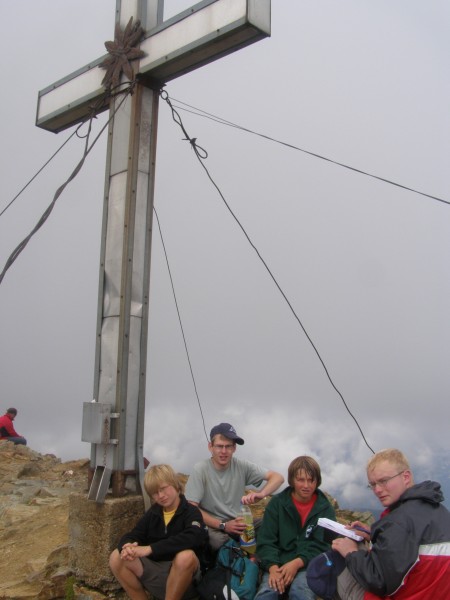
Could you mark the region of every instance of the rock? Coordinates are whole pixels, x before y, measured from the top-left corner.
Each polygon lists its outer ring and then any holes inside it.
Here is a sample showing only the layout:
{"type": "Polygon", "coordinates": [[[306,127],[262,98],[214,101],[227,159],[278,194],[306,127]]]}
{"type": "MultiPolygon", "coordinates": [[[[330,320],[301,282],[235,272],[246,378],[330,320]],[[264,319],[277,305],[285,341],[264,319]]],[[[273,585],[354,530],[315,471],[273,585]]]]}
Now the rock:
{"type": "Polygon", "coordinates": [[[115,592],[109,593],[104,593],[100,591],[89,588],[86,586],[74,583],[73,588],[73,600],[107,600],[111,599],[120,600],[127,600],[128,596],[122,591],[115,592]]]}
{"type": "Polygon", "coordinates": [[[39,498],[53,498],[57,497],[57,492],[54,491],[47,487],[42,487],[36,492],[36,496],[39,496],[39,498]]]}
{"type": "Polygon", "coordinates": [[[76,488],[81,492],[87,488],[88,459],[63,463],[58,458],[48,455],[44,456],[25,446],[17,446],[5,441],[0,441],[0,539],[2,550],[2,558],[0,562],[0,598],[11,600],[53,600],[65,598],[65,585],[70,573],[68,558],[68,513],[69,495],[76,488]],[[69,476],[63,474],[68,471],[73,471],[69,476]]]}
{"type": "Polygon", "coordinates": [[[13,505],[5,508],[2,511],[2,516],[0,528],[0,539],[4,539],[5,541],[10,542],[11,538],[8,533],[8,528],[13,528],[17,529],[18,526],[33,520],[33,518],[39,510],[37,508],[25,505],[13,505]]]}

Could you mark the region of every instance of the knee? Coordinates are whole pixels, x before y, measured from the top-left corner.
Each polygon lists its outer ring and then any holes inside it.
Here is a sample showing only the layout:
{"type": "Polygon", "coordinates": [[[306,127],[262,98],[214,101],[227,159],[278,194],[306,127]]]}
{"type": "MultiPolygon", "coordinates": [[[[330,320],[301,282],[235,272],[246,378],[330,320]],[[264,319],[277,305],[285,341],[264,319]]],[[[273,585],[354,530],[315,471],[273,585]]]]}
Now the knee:
{"type": "Polygon", "coordinates": [[[177,554],[174,558],[172,563],[177,569],[184,570],[192,570],[194,573],[198,566],[198,558],[192,550],[183,550],[177,554]]]}
{"type": "Polygon", "coordinates": [[[283,594],[279,594],[277,590],[272,589],[267,586],[268,587],[260,587],[257,592],[255,596],[255,600],[258,598],[258,599],[265,600],[279,600],[283,594]]]}
{"type": "Polygon", "coordinates": [[[262,600],[279,600],[279,595],[277,590],[273,590],[269,585],[269,577],[267,571],[263,576],[262,580],[256,594],[255,599],[259,598],[262,600]]]}
{"type": "Polygon", "coordinates": [[[118,549],[115,549],[110,555],[109,561],[109,565],[111,570],[114,574],[117,572],[120,567],[122,562],[120,556],[118,549]]]}

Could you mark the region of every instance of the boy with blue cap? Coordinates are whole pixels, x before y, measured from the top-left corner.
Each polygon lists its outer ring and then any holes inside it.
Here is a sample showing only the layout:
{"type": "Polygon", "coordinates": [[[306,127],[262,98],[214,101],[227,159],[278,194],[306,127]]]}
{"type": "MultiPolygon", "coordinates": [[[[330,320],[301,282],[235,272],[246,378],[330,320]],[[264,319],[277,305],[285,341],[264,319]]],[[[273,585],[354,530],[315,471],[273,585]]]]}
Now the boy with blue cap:
{"type": "Polygon", "coordinates": [[[231,537],[238,538],[245,528],[245,524],[239,515],[241,504],[252,504],[273,493],[280,487],[284,480],[282,475],[246,460],[235,458],[236,445],[244,445],[244,440],[237,433],[233,426],[228,423],[220,423],[212,428],[208,445],[211,457],[195,465],[186,485],[186,499],[201,510],[204,520],[209,529],[209,539],[212,549],[216,550],[231,537]],[[246,487],[254,487],[258,490],[245,494],[246,487]],[[264,481],[265,485],[259,489],[264,481]]]}

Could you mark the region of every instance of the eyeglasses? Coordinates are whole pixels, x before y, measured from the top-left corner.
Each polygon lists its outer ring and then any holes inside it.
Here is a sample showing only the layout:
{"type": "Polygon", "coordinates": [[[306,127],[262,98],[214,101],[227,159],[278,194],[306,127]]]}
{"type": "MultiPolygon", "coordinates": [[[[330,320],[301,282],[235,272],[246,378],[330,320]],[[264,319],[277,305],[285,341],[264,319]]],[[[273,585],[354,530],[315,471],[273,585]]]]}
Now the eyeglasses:
{"type": "Polygon", "coordinates": [[[390,477],[384,478],[374,482],[369,482],[367,486],[369,489],[374,490],[377,485],[383,488],[385,488],[388,482],[392,480],[394,478],[404,473],[404,471],[402,471],[390,477]]]}
{"type": "Polygon", "coordinates": [[[156,497],[160,495],[161,494],[165,494],[170,486],[168,484],[161,487],[154,491],[151,495],[154,497],[156,497]]]}
{"type": "Polygon", "coordinates": [[[230,451],[234,448],[234,444],[213,444],[213,447],[219,450],[220,451],[225,451],[229,452],[230,451]]]}

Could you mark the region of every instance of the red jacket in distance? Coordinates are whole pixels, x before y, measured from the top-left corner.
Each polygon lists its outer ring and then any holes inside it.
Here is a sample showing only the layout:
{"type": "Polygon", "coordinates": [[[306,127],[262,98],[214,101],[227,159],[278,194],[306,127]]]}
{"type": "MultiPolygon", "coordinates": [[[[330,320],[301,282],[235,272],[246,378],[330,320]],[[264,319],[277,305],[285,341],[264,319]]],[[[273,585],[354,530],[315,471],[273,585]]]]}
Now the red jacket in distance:
{"type": "Polygon", "coordinates": [[[6,413],[0,417],[0,439],[5,439],[11,437],[20,437],[20,435],[15,431],[12,420],[8,413],[6,413]]]}

